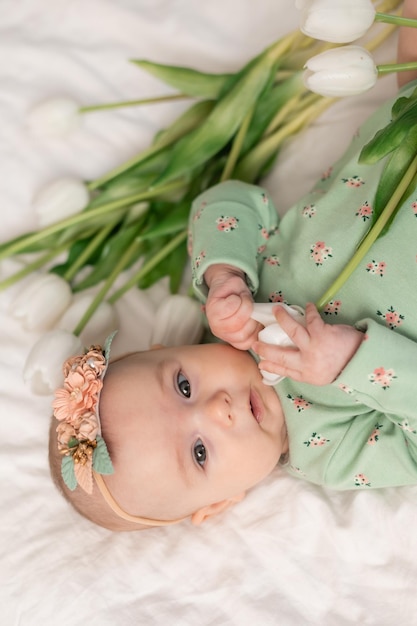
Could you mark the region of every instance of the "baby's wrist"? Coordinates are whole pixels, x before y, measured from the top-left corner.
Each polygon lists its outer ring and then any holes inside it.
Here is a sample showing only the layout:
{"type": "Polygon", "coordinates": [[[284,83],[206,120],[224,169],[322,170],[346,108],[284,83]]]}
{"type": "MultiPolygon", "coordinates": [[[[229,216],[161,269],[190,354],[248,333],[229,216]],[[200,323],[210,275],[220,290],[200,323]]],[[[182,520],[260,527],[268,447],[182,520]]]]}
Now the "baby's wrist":
{"type": "Polygon", "coordinates": [[[241,278],[246,283],[246,277],[244,272],[236,267],[226,264],[214,264],[207,268],[204,274],[204,280],[208,288],[210,289],[212,282],[220,278],[224,281],[228,278],[237,276],[241,278]]]}

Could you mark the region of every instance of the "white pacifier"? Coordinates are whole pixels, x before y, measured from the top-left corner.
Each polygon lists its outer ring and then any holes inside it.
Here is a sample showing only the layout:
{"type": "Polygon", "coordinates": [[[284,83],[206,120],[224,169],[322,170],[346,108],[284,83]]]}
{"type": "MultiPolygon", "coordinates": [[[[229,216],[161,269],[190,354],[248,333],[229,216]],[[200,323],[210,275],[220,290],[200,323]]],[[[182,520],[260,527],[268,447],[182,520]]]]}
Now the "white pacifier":
{"type": "MultiPolygon", "coordinates": [[[[283,330],[272,313],[272,309],[277,306],[281,306],[296,320],[304,324],[304,312],[302,308],[297,306],[289,306],[283,303],[254,303],[251,317],[260,323],[265,327],[258,334],[258,339],[265,343],[286,347],[295,345],[289,337],[283,330]]],[[[260,370],[263,377],[263,383],[271,386],[276,384],[285,377],[264,370],[260,370]]]]}

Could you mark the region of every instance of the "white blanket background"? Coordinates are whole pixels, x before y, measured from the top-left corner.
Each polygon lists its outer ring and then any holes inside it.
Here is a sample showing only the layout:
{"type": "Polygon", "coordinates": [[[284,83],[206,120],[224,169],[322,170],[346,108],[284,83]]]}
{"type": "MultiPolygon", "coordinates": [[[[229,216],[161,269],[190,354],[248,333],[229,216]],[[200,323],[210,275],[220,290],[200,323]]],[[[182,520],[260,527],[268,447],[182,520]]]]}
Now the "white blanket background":
{"type": "MultiPolygon", "coordinates": [[[[322,490],[276,472],[233,510],[196,528],[189,524],[139,533],[115,534],[93,526],[73,512],[52,485],[47,466],[47,436],[50,412],[50,398],[33,397],[23,383],[21,373],[27,352],[38,335],[25,332],[7,312],[7,293],[0,296],[0,623],[6,626],[115,626],[160,625],[239,626],[365,625],[387,626],[416,624],[417,488],[339,493],[322,490]]],[[[37,226],[31,203],[36,190],[60,176],[95,178],[147,146],[154,133],[170,121],[189,103],[163,104],[86,115],[82,127],[63,140],[33,136],[26,125],[26,113],[39,101],[57,95],[69,95],[84,105],[170,93],[169,89],[128,62],[131,57],[187,65],[206,71],[234,71],[279,36],[298,25],[293,0],[118,0],[0,0],[0,239],[5,240],[37,226]]],[[[343,150],[356,127],[395,86],[394,78],[384,78],[370,94],[341,101],[284,150],[266,183],[280,211],[284,211],[343,150]]],[[[164,286],[152,295],[131,291],[118,306],[121,330],[115,345],[116,351],[147,346],[156,301],[164,286]]],[[[395,40],[391,40],[379,54],[387,62],[395,56],[395,40]]]]}

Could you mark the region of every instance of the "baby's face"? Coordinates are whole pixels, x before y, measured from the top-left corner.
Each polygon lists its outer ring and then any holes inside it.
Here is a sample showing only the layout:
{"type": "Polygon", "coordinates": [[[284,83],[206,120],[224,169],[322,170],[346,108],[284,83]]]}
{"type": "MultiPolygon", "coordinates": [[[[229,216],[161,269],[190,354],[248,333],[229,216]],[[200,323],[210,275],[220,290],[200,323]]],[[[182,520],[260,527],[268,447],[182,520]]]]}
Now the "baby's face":
{"type": "Polygon", "coordinates": [[[202,507],[236,497],[260,481],[270,473],[287,447],[286,431],[281,405],[273,388],[264,385],[256,363],[249,354],[221,344],[211,344],[172,348],[162,348],[130,355],[111,364],[105,378],[100,404],[104,435],[110,442],[115,473],[105,480],[116,500],[129,513],[159,519],[173,519],[191,514],[202,507]]]}

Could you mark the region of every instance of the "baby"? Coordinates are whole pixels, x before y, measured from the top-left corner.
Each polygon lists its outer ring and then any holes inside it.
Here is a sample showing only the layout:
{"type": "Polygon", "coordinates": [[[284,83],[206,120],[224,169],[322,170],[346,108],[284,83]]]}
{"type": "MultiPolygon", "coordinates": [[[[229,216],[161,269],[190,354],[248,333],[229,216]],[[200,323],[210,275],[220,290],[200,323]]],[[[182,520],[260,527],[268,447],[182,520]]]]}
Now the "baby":
{"type": "MultiPolygon", "coordinates": [[[[364,489],[417,483],[417,413],[414,393],[417,356],[417,196],[415,191],[404,200],[387,234],[380,238],[346,282],[324,306],[321,317],[314,304],[338,276],[367,232],[382,163],[370,166],[357,162],[361,147],[389,122],[392,104],[388,102],[363,126],[346,154],[317,186],[280,220],[264,189],[231,180],[207,191],[195,200],[190,218],[190,251],[195,291],[203,301],[212,332],[226,343],[168,348],[157,346],[146,352],[130,354],[109,362],[109,351],[94,346],[86,355],[70,359],[64,368],[65,386],[57,392],[50,442],[50,460],[53,477],[77,510],[93,521],[112,530],[133,530],[174,523],[187,518],[197,524],[243,498],[246,491],[264,479],[280,461],[292,475],[336,489],[364,489]],[[253,301],[283,303],[305,309],[305,319],[300,322],[279,305],[273,310],[277,322],[292,341],[292,346],[271,345],[257,339],[262,326],[253,317],[253,301]],[[264,384],[262,372],[283,377],[275,386],[264,384]]],[[[413,58],[415,46],[409,29],[401,29],[400,57],[413,58]]],[[[414,86],[407,86],[401,95],[410,96],[414,86]]]]}

